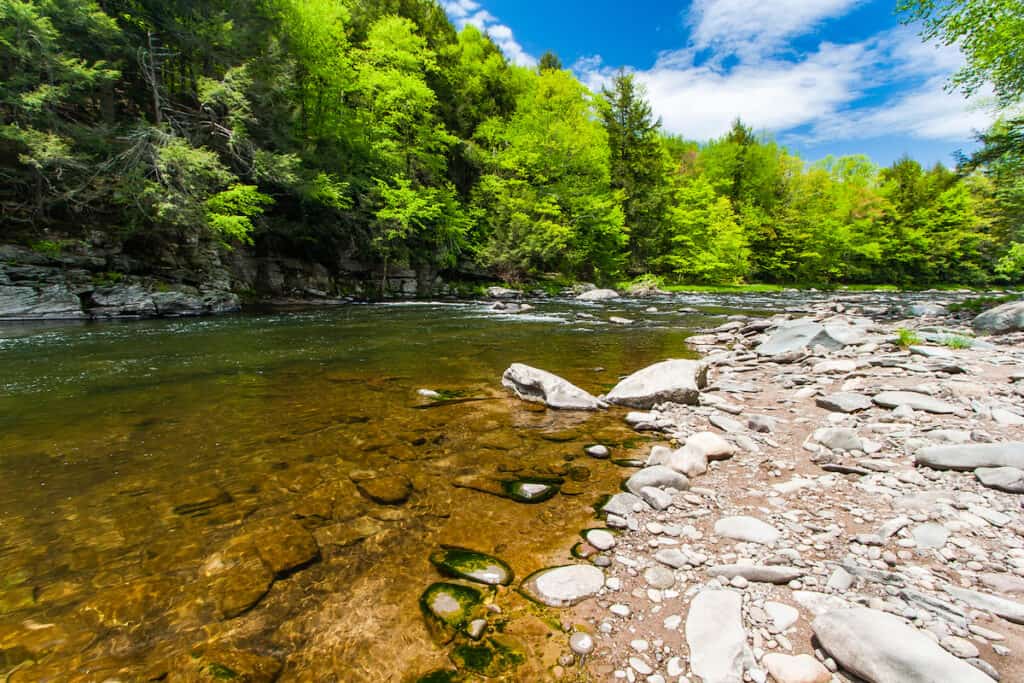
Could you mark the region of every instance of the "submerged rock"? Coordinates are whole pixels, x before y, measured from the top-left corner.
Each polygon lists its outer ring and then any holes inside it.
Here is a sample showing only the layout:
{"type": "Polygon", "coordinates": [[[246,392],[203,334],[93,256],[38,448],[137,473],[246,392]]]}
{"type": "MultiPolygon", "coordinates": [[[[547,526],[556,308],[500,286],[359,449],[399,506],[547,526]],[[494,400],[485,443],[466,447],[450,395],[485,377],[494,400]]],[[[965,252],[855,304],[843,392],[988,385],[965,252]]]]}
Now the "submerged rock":
{"type": "Polygon", "coordinates": [[[504,496],[518,502],[527,503],[539,503],[548,500],[557,494],[563,482],[559,479],[525,478],[500,482],[502,490],[504,496]]]}
{"type": "Polygon", "coordinates": [[[843,668],[870,683],[945,683],[953,681],[960,683],[991,683],[991,679],[973,666],[946,651],[933,640],[894,615],[866,608],[854,608],[826,612],[814,620],[812,628],[821,645],[838,661],[843,668]]]}
{"type": "Polygon", "coordinates": [[[480,590],[459,584],[440,582],[430,585],[420,598],[420,606],[433,637],[440,643],[450,642],[454,637],[456,632],[464,627],[474,615],[475,608],[482,603],[483,595],[480,590]]]}
{"type": "Polygon", "coordinates": [[[357,488],[362,495],[374,502],[384,505],[400,505],[406,502],[412,493],[413,489],[412,482],[403,475],[387,475],[368,478],[357,477],[353,480],[357,488]]]}
{"type": "Polygon", "coordinates": [[[1010,468],[1024,469],[1024,442],[1010,442],[1008,443],[980,444],[964,444],[929,447],[916,451],[915,456],[915,463],[935,469],[967,471],[982,468],[1010,468]]]}
{"type": "Polygon", "coordinates": [[[229,619],[239,616],[253,607],[267,594],[274,580],[274,574],[259,557],[248,557],[223,569],[214,575],[211,582],[211,592],[217,611],[222,618],[229,619]]]}
{"type": "Polygon", "coordinates": [[[514,669],[524,662],[526,658],[522,648],[507,637],[501,636],[494,636],[479,644],[460,644],[453,649],[450,655],[451,660],[461,669],[490,678],[502,675],[514,669]]]}
{"type": "Polygon", "coordinates": [[[699,393],[707,384],[707,365],[701,362],[692,360],[667,360],[648,367],[633,374],[621,381],[604,397],[609,403],[648,410],[657,404],[668,402],[694,405],[698,403],[699,393]]]}
{"type": "Polygon", "coordinates": [[[514,575],[510,567],[503,561],[493,556],[467,549],[450,546],[446,546],[430,555],[430,562],[444,574],[455,577],[490,585],[508,585],[513,579],[514,575]]]}
{"type": "Polygon", "coordinates": [[[605,576],[602,570],[592,565],[576,564],[540,570],[523,580],[521,588],[526,595],[546,605],[553,607],[566,607],[574,605],[596,594],[604,585],[605,576]]]}
{"type": "Polygon", "coordinates": [[[560,377],[549,372],[518,363],[514,363],[503,373],[502,384],[516,394],[520,399],[544,404],[553,409],[594,411],[607,407],[604,402],[560,377]]]}

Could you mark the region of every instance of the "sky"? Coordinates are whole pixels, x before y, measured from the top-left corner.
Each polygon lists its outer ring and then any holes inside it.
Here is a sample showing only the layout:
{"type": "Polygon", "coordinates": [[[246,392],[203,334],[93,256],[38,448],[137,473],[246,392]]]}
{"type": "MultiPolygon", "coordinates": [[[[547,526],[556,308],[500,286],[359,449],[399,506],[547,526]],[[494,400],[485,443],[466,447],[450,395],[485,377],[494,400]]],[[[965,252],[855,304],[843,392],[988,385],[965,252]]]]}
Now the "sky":
{"type": "Polygon", "coordinates": [[[550,49],[595,92],[622,68],[634,73],[646,87],[649,101],[666,130],[700,142],[723,135],[737,116],[760,133],[770,135],[808,161],[826,156],[863,153],[884,166],[907,154],[927,165],[940,161],[952,166],[954,152],[974,149],[973,132],[986,128],[994,118],[982,95],[973,102],[944,89],[946,81],[963,61],[958,49],[922,43],[918,27],[901,25],[895,11],[896,0],[611,0],[441,0],[456,27],[472,24],[487,32],[513,62],[532,67],[541,54],[550,49]]]}

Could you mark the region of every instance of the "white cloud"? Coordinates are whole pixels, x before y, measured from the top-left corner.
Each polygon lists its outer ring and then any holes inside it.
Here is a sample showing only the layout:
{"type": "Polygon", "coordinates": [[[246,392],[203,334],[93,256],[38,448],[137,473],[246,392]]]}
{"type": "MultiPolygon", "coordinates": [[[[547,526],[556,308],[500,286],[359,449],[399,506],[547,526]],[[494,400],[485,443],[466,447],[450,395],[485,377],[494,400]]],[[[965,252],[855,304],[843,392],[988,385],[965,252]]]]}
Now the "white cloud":
{"type": "Polygon", "coordinates": [[[773,52],[784,44],[786,39],[807,34],[825,20],[842,16],[859,4],[865,4],[866,0],[695,0],[691,7],[688,20],[691,27],[691,41],[696,49],[712,49],[720,56],[734,54],[746,59],[754,59],[773,52]]]}
{"type": "MultiPolygon", "coordinates": [[[[737,116],[756,129],[776,134],[785,141],[822,142],[832,139],[875,138],[895,134],[930,140],[963,141],[992,121],[990,113],[965,101],[960,95],[943,92],[942,83],[962,62],[956,49],[927,47],[909,30],[896,28],[860,42],[842,45],[824,42],[815,50],[796,59],[763,56],[725,69],[713,60],[697,64],[691,47],[662,54],[650,70],[631,70],[646,87],[655,114],[661,117],[666,129],[692,139],[703,140],[723,135],[737,116]],[[888,90],[900,92],[894,96],[885,96],[888,90]],[[799,137],[791,131],[802,128],[799,137]]],[[[604,65],[598,58],[586,58],[573,66],[583,82],[596,91],[618,70],[604,65]]]]}
{"type": "Polygon", "coordinates": [[[508,26],[499,22],[497,18],[486,10],[475,0],[442,0],[441,5],[446,12],[459,29],[467,25],[471,25],[488,34],[495,43],[512,62],[521,66],[532,67],[537,64],[537,59],[526,52],[522,46],[515,38],[512,29],[508,26]]]}

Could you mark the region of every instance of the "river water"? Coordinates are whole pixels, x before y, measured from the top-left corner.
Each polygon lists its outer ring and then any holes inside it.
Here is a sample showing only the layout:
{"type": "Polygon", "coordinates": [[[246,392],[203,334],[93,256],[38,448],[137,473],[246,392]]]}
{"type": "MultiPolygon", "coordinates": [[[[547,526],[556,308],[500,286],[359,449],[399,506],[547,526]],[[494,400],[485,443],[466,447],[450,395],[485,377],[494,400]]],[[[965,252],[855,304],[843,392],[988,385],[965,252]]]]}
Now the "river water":
{"type": "MultiPolygon", "coordinates": [[[[500,387],[501,372],[513,361],[548,369],[598,395],[621,376],[665,358],[691,357],[684,338],[733,312],[799,309],[798,303],[776,297],[679,297],[599,305],[551,300],[524,314],[499,314],[483,303],[388,304],[259,313],[209,319],[90,324],[29,324],[0,327],[0,676],[14,668],[9,681],[272,680],[405,681],[448,665],[448,650],[431,640],[416,602],[426,586],[440,579],[427,558],[441,543],[463,546],[501,556],[520,578],[542,567],[573,561],[567,550],[580,530],[594,523],[593,506],[629,472],[617,463],[586,458],[583,446],[598,442],[611,446],[614,458],[642,457],[647,441],[624,426],[621,410],[598,414],[558,413],[516,400],[500,387]],[[277,574],[268,590],[265,571],[222,570],[243,554],[296,545],[283,529],[316,539],[316,554],[277,574]],[[563,477],[563,493],[542,504],[526,505],[478,491],[497,480],[524,475],[563,477]],[[353,482],[376,476],[405,476],[414,487],[406,502],[383,506],[365,497],[353,482]],[[419,396],[421,387],[446,392],[440,402],[419,396]],[[635,320],[629,327],[606,322],[611,315],[635,320]]],[[[502,588],[493,600],[501,611],[492,625],[521,647],[527,660],[509,680],[542,680],[565,645],[556,633],[559,617],[502,588]]]]}

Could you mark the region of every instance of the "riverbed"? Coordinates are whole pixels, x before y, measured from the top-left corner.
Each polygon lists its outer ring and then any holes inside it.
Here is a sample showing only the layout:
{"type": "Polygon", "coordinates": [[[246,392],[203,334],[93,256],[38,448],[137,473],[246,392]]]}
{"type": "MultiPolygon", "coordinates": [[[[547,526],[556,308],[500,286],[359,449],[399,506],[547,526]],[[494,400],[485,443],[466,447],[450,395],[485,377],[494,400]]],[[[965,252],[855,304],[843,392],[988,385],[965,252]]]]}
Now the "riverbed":
{"type": "MultiPolygon", "coordinates": [[[[448,665],[448,650],[431,639],[417,604],[424,589],[439,578],[427,557],[442,544],[468,547],[504,558],[520,579],[543,567],[569,562],[573,539],[594,517],[594,506],[630,472],[626,460],[646,452],[647,439],[626,426],[622,412],[561,413],[515,399],[499,385],[502,372],[513,361],[548,369],[597,395],[611,388],[620,377],[662,359],[696,357],[684,339],[732,314],[794,311],[827,295],[729,297],[700,295],[588,304],[546,299],[524,314],[494,311],[490,302],[426,302],[265,311],[221,318],[82,324],[30,323],[0,327],[0,517],[4,524],[0,544],[0,674],[13,668],[12,681],[197,680],[244,674],[256,680],[405,681],[448,665]],[[492,494],[497,483],[526,477],[559,478],[560,495],[533,506],[492,494]],[[374,500],[366,481],[407,482],[409,490],[374,500]],[[611,447],[613,460],[588,459],[583,448],[597,442],[611,447]],[[262,551],[295,560],[270,569],[256,558],[262,551]]],[[[502,631],[524,655],[516,680],[540,680],[562,649],[549,636],[560,624],[512,590],[502,589],[492,598],[502,631]]]]}

